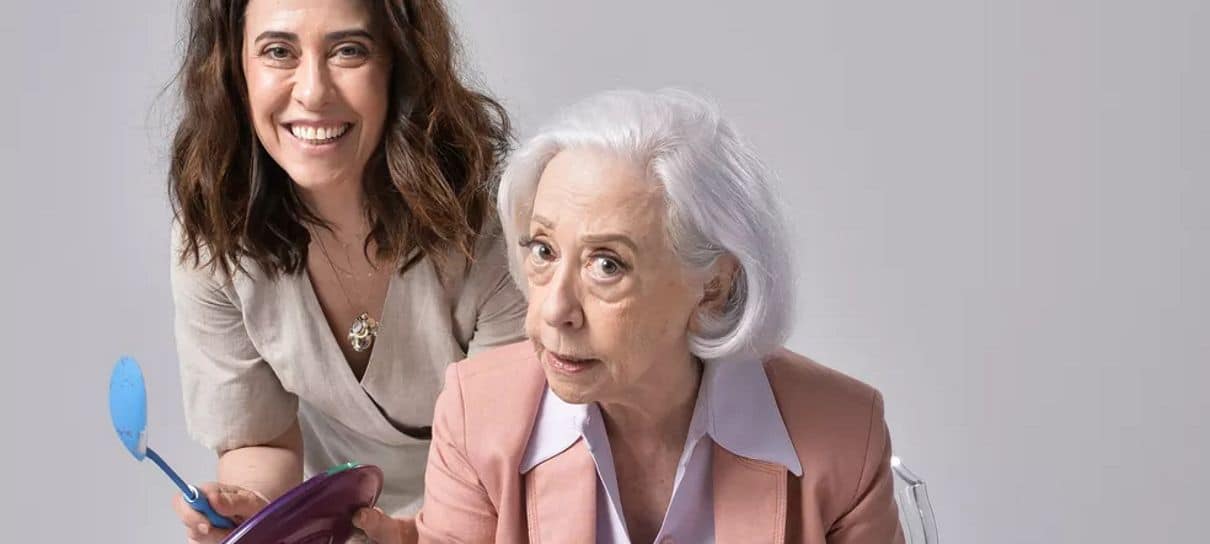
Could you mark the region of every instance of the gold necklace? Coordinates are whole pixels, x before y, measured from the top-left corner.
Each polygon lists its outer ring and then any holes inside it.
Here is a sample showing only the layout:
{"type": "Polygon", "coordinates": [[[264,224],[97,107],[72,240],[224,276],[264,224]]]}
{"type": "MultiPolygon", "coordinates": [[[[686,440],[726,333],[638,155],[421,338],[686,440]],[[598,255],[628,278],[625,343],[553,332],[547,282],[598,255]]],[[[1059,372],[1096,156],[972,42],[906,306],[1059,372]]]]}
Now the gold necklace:
{"type": "MultiPolygon", "coordinates": [[[[358,353],[363,352],[371,348],[379,330],[379,322],[370,317],[367,311],[362,311],[354,320],[348,331],[347,338],[353,350],[358,353]]],[[[349,296],[340,277],[342,275],[337,270],[320,236],[316,235],[315,238],[336,279],[342,294],[351,308],[356,309],[349,296]]],[[[373,276],[371,272],[367,277],[373,276]]]]}

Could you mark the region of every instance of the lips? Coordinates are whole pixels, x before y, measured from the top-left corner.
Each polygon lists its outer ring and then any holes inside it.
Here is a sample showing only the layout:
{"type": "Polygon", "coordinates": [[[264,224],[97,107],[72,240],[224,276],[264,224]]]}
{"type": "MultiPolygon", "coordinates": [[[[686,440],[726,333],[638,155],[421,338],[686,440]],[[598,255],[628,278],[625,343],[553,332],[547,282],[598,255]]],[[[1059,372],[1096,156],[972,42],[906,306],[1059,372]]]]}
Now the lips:
{"type": "Polygon", "coordinates": [[[568,374],[575,374],[587,370],[601,361],[599,359],[564,355],[549,351],[543,351],[543,357],[544,361],[548,366],[557,371],[568,374]]]}

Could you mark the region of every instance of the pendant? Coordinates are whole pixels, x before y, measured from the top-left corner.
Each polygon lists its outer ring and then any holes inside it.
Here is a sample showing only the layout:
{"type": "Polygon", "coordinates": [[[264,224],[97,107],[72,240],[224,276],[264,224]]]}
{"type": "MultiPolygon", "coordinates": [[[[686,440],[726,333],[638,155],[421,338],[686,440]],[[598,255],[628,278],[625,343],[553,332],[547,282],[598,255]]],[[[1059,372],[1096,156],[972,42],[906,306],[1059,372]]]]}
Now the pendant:
{"type": "Polygon", "coordinates": [[[348,339],[352,347],[355,352],[363,352],[367,350],[371,347],[378,332],[379,324],[365,312],[362,312],[354,321],[349,330],[348,339]]]}

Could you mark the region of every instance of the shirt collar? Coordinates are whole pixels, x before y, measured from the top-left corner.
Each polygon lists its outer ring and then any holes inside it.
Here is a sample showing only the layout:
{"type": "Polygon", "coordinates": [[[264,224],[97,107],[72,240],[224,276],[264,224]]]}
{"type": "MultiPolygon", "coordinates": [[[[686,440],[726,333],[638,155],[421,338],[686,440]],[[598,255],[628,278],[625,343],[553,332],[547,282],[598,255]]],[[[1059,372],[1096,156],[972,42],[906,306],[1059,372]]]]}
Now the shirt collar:
{"type": "Polygon", "coordinates": [[[526,450],[520,465],[520,472],[524,474],[539,464],[571,447],[581,436],[588,413],[588,405],[567,403],[561,399],[547,386],[540,404],[526,450]]]}
{"type": "MultiPolygon", "coordinates": [[[[703,436],[709,436],[720,446],[739,456],[782,465],[797,476],[802,476],[802,468],[778,407],[763,367],[758,361],[708,361],[704,363],[704,371],[686,443],[691,445],[703,436]]],[[[570,447],[583,435],[585,426],[591,422],[590,414],[597,411],[594,406],[568,403],[554,394],[548,386],[540,403],[533,429],[519,468],[524,473],[570,447]]]]}

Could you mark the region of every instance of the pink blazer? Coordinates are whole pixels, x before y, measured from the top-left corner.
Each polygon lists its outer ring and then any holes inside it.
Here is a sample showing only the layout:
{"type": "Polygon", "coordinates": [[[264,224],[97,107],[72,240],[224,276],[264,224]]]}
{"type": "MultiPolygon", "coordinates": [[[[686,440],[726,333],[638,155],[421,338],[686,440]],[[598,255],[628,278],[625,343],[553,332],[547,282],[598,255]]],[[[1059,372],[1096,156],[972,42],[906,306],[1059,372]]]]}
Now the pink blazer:
{"type": "MultiPolygon", "coordinates": [[[[421,542],[514,543],[582,543],[595,541],[597,475],[593,461],[582,440],[523,475],[519,470],[546,381],[530,343],[526,341],[483,352],[447,368],[445,387],[437,401],[423,507],[416,520],[421,542]]],[[[715,444],[712,468],[716,541],[722,543],[896,544],[905,541],[899,525],[889,461],[890,443],[880,394],[874,388],[784,349],[768,358],[763,365],[804,472],[797,478],[783,466],[738,456],[715,444]]]]}

